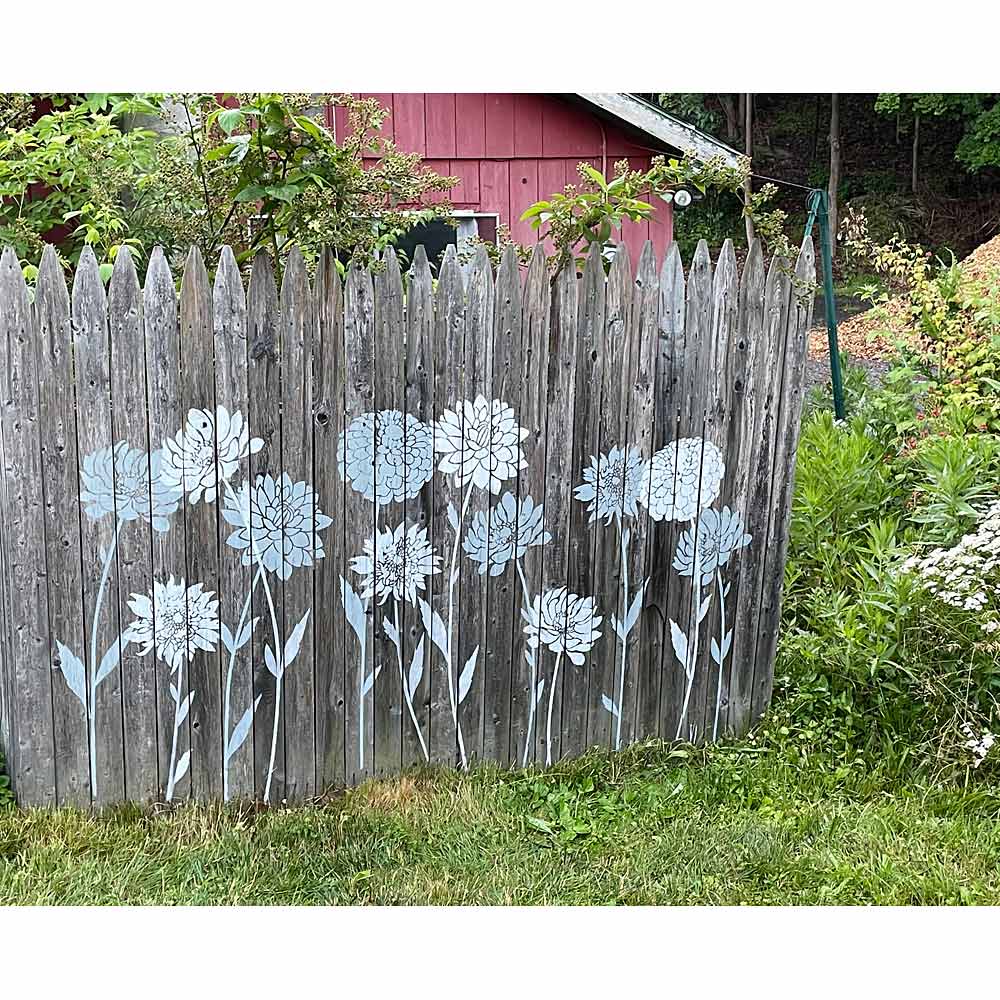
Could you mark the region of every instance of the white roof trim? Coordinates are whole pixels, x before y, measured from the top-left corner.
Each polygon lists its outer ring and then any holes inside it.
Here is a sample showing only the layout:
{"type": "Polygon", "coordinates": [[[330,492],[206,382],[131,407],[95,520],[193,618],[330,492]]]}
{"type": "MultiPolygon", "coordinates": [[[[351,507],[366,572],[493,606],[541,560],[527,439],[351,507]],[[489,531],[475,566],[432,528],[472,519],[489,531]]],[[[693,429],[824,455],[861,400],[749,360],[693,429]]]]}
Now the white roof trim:
{"type": "Polygon", "coordinates": [[[720,141],[629,94],[613,93],[609,94],[579,94],[575,95],[595,107],[642,131],[668,145],[687,153],[702,161],[706,161],[714,157],[721,157],[729,167],[737,167],[743,155],[720,141]]]}

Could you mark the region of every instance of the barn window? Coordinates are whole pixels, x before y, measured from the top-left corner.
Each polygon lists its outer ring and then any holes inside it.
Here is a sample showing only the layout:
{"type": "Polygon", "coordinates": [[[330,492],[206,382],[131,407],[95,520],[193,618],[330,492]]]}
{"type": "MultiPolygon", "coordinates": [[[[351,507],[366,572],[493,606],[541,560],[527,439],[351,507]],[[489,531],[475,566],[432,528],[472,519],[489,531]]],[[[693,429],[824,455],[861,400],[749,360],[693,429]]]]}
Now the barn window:
{"type": "Polygon", "coordinates": [[[416,225],[395,243],[397,250],[404,254],[406,261],[410,261],[417,245],[423,244],[433,271],[437,271],[447,245],[455,245],[460,249],[470,239],[476,236],[487,242],[496,243],[498,220],[497,214],[481,214],[465,211],[456,211],[453,216],[454,226],[443,220],[434,220],[416,225]]]}

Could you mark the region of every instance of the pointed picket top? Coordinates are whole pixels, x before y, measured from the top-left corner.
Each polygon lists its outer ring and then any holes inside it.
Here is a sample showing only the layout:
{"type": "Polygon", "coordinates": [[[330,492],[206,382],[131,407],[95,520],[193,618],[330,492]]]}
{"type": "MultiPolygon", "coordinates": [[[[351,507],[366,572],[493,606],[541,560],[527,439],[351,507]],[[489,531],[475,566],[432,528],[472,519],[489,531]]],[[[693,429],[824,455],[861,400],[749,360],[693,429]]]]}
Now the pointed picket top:
{"type": "Polygon", "coordinates": [[[601,248],[598,243],[592,243],[587,254],[578,295],[579,311],[579,329],[587,336],[593,337],[591,317],[595,314],[600,315],[602,326],[606,295],[606,283],[601,248]]]}
{"type": "Polygon", "coordinates": [[[307,301],[310,291],[308,274],[305,261],[298,247],[294,246],[289,254],[282,278],[280,296],[283,311],[287,302],[297,301],[303,303],[307,301]]]}
{"type": "Polygon", "coordinates": [[[423,244],[418,244],[414,252],[411,264],[410,271],[411,277],[419,275],[421,280],[423,279],[423,272],[426,271],[430,275],[430,268],[425,249],[423,244]]]}
{"type": "MultiPolygon", "coordinates": [[[[28,331],[31,319],[31,302],[18,258],[13,249],[7,246],[0,257],[0,329],[3,333],[0,337],[0,349],[7,354],[9,348],[8,340],[17,330],[28,331]]],[[[11,372],[10,357],[5,357],[4,361],[2,377],[9,382],[11,372]]]]}
{"type": "Polygon", "coordinates": [[[124,317],[138,314],[141,292],[137,272],[128,247],[121,247],[116,257],[108,291],[109,310],[114,315],[124,317]]]}
{"type": "Polygon", "coordinates": [[[39,325],[43,336],[60,339],[58,343],[49,342],[46,346],[51,355],[56,356],[68,347],[70,339],[70,300],[63,269],[53,246],[47,244],[42,256],[35,291],[35,310],[40,319],[45,318],[39,325]]]}
{"type": "Polygon", "coordinates": [[[475,253],[469,278],[467,291],[470,311],[479,306],[488,309],[487,303],[492,299],[493,280],[491,263],[484,247],[480,245],[475,253]]]}
{"type": "Polygon", "coordinates": [[[751,243],[743,269],[740,286],[740,297],[741,313],[749,318],[755,310],[762,309],[763,303],[761,296],[765,280],[763,254],[760,240],[755,238],[751,243]]]}
{"type": "Polygon", "coordinates": [[[815,257],[813,241],[811,235],[807,235],[803,241],[795,270],[796,278],[802,281],[815,282],[815,257]]]}
{"type": "Polygon", "coordinates": [[[343,289],[341,279],[334,252],[327,246],[322,250],[317,266],[314,289],[318,307],[318,317],[321,324],[321,329],[332,325],[336,311],[341,306],[343,289]]]}
{"type": "Polygon", "coordinates": [[[650,240],[646,240],[643,246],[636,269],[635,278],[635,283],[643,287],[655,278],[657,264],[655,251],[650,240]]]}
{"type": "Polygon", "coordinates": [[[533,249],[527,272],[527,278],[525,284],[525,301],[527,302],[531,294],[537,294],[541,282],[547,284],[547,260],[542,244],[537,243],[533,249]]]}
{"type": "Polygon", "coordinates": [[[453,244],[449,244],[443,256],[439,271],[437,298],[440,303],[449,299],[461,302],[464,292],[461,269],[457,260],[457,253],[453,244]]]}
{"type": "Polygon", "coordinates": [[[213,300],[215,337],[236,335],[246,339],[246,300],[241,276],[232,248],[225,244],[222,249],[213,287],[213,300]]]}
{"type": "Polygon", "coordinates": [[[278,303],[277,289],[271,260],[265,251],[261,250],[256,255],[252,266],[247,296],[248,322],[248,337],[252,336],[250,351],[250,359],[258,359],[264,356],[274,356],[276,352],[276,334],[278,303]]]}
{"type": "Polygon", "coordinates": [[[516,253],[512,244],[508,244],[503,251],[497,273],[497,283],[499,284],[502,276],[508,287],[512,288],[519,283],[519,267],[516,253]]]}
{"type": "Polygon", "coordinates": [[[86,245],[81,255],[72,286],[71,305],[73,318],[74,340],[86,337],[101,335],[107,326],[107,300],[96,257],[91,246],[86,245]],[[89,329],[84,329],[84,324],[89,324],[89,329]]]}
{"type": "Polygon", "coordinates": [[[196,246],[192,246],[185,261],[181,287],[181,294],[182,302],[187,296],[196,294],[202,298],[209,293],[209,286],[208,273],[201,252],[196,246]]]}

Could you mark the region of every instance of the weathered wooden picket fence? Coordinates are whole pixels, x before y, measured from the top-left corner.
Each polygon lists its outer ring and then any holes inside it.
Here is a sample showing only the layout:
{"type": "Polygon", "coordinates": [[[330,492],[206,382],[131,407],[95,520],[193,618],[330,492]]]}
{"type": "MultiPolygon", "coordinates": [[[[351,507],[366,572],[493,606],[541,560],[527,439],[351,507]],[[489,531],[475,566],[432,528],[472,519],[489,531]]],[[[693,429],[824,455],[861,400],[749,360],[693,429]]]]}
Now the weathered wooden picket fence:
{"type": "Polygon", "coordinates": [[[648,243],[634,270],[623,247],[606,275],[596,252],[580,277],[565,268],[554,280],[539,248],[523,280],[510,252],[494,277],[484,252],[472,264],[466,288],[454,255],[445,258],[436,287],[421,247],[405,282],[393,255],[372,271],[354,268],[342,283],[328,254],[311,282],[300,254],[289,257],[279,293],[267,258],[254,262],[246,296],[233,255],[224,250],[213,285],[197,250],[186,261],[179,299],[165,256],[154,252],[142,289],[127,251],[119,254],[106,295],[93,254],[83,254],[69,295],[54,253],[45,253],[32,302],[13,252],[0,261],[0,349],[3,353],[1,736],[20,802],[36,804],[226,798],[298,799],[420,762],[534,764],[650,736],[700,740],[746,729],[770,698],[811,299],[814,251],[807,239],[796,266],[765,262],[755,243],[739,276],[730,243],[714,266],[700,245],[686,279],[675,247],[660,268],[648,243]]]}

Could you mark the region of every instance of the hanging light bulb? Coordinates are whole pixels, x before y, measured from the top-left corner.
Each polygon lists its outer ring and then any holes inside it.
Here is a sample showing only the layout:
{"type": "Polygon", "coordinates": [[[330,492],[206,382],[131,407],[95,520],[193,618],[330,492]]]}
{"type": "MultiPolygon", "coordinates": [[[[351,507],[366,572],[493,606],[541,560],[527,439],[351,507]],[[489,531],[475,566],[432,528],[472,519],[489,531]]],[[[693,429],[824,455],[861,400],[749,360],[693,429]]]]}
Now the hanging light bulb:
{"type": "Polygon", "coordinates": [[[692,195],[687,189],[678,189],[674,194],[673,202],[677,207],[684,208],[690,205],[692,201],[692,195]]]}

